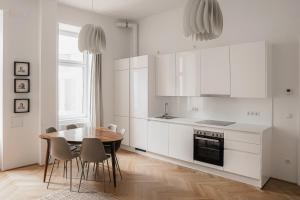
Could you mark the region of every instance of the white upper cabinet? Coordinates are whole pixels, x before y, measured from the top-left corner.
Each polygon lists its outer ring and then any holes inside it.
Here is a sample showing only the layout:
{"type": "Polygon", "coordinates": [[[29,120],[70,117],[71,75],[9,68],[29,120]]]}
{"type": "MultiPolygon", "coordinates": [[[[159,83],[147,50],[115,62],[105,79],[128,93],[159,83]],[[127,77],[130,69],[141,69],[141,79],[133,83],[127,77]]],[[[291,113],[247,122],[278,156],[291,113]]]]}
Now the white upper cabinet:
{"type": "Polygon", "coordinates": [[[250,43],[244,44],[234,45],[230,47],[231,78],[231,97],[260,98],[264,98],[268,97],[268,92],[270,92],[268,86],[269,86],[268,82],[270,81],[268,75],[269,71],[267,63],[267,49],[266,42],[265,41],[261,42],[250,43]]]}
{"type": "Polygon", "coordinates": [[[168,54],[160,55],[156,57],[156,95],[159,96],[175,96],[176,94],[175,81],[175,53],[171,54],[168,54]]]}
{"type": "Polygon", "coordinates": [[[190,52],[186,52],[176,53],[176,96],[200,96],[200,51],[188,51],[190,52]]]}
{"type": "Polygon", "coordinates": [[[123,59],[115,61],[115,115],[118,116],[129,116],[129,59],[123,59]]]}
{"type": "Polygon", "coordinates": [[[230,75],[229,46],[225,47],[221,47],[205,49],[201,50],[201,79],[200,77],[201,85],[200,83],[201,89],[201,95],[230,95],[230,75]]]}

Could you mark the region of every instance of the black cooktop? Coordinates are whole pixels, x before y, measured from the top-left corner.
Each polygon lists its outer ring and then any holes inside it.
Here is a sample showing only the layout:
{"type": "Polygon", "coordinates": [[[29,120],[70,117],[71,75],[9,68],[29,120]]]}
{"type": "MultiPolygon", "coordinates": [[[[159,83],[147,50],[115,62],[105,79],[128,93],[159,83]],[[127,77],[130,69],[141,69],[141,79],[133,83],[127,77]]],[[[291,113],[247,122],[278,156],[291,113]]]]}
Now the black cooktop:
{"type": "Polygon", "coordinates": [[[203,120],[195,123],[200,124],[206,125],[221,126],[228,126],[236,123],[234,122],[223,121],[211,120],[203,120]]]}

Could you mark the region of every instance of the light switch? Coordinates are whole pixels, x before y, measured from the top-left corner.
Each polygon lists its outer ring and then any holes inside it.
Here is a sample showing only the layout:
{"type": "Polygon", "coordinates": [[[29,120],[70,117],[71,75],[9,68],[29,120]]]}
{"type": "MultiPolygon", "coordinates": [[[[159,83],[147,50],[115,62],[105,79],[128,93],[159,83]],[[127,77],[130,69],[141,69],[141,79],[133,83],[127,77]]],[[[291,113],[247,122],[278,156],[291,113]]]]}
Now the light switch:
{"type": "Polygon", "coordinates": [[[23,118],[19,117],[12,117],[11,120],[11,128],[16,128],[23,127],[23,118]]]}

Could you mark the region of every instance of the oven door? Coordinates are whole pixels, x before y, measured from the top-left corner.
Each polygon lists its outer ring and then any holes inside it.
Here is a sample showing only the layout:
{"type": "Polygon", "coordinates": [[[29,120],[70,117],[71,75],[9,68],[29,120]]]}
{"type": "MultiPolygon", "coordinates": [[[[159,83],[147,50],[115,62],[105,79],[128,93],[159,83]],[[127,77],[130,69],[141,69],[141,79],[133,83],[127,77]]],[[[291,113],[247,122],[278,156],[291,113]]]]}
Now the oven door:
{"type": "Polygon", "coordinates": [[[222,138],[215,138],[211,137],[194,135],[194,160],[195,160],[216,165],[221,166],[223,166],[224,139],[222,138]]]}

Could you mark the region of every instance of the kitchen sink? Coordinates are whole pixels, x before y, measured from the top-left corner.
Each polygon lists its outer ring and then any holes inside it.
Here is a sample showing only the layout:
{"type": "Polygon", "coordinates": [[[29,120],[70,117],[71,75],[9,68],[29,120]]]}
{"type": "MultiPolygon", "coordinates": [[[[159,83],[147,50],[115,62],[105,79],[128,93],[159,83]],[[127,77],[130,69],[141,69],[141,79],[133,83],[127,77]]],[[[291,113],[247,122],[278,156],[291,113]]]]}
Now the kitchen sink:
{"type": "Polygon", "coordinates": [[[176,117],[167,115],[163,115],[163,116],[156,117],[156,118],[165,119],[174,119],[178,117],[176,117]]]}

